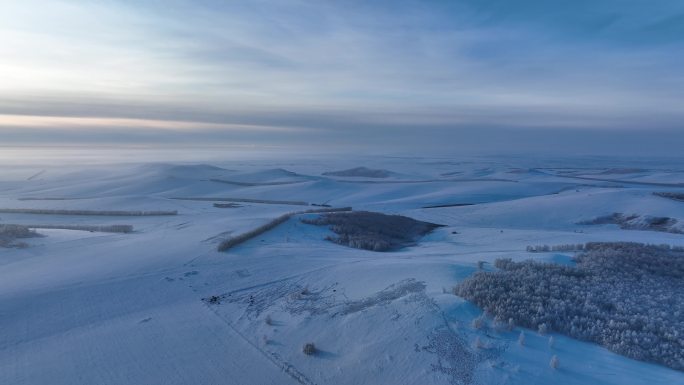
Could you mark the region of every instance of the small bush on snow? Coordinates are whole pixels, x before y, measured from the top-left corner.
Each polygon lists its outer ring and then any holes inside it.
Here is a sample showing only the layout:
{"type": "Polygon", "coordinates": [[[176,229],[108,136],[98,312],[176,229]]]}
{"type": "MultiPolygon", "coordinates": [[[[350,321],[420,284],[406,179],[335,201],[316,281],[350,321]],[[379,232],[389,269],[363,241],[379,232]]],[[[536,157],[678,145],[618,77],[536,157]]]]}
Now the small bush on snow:
{"type": "Polygon", "coordinates": [[[308,342],[310,343],[305,343],[303,347],[303,353],[306,355],[313,355],[315,354],[317,350],[314,344],[315,343],[308,342]]]}

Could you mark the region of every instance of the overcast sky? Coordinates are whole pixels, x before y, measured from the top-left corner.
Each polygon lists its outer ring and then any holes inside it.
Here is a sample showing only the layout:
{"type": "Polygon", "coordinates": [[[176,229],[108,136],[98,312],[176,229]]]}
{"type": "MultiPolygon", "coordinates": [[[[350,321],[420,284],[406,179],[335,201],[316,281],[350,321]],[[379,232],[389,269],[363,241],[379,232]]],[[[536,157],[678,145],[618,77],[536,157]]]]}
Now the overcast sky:
{"type": "Polygon", "coordinates": [[[607,145],[642,152],[674,151],[684,145],[684,0],[570,0],[337,1],[101,0],[0,0],[0,144],[70,145],[75,144],[160,145],[189,144],[277,146],[314,145],[320,148],[462,149],[547,148],[561,146],[599,152],[607,145]]]}

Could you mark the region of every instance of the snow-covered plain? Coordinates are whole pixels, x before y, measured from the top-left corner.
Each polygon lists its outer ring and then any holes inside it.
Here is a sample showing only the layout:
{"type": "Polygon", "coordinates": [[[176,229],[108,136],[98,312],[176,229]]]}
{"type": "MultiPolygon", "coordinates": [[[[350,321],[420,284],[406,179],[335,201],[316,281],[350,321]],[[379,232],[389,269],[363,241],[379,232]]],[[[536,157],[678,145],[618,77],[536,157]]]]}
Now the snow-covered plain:
{"type": "Polygon", "coordinates": [[[0,223],[35,225],[134,225],[134,233],[122,234],[53,229],[37,231],[45,237],[25,239],[29,248],[0,250],[0,384],[621,384],[684,384],[684,373],[619,356],[599,346],[556,335],[553,349],[547,345],[548,338],[527,330],[525,347],[517,343],[520,330],[474,329],[470,324],[482,311],[451,293],[451,287],[477,270],[478,261],[492,262],[501,257],[567,262],[571,253],[526,253],[526,245],[582,243],[592,241],[633,241],[684,246],[682,234],[623,230],[613,225],[587,226],[576,223],[616,212],[684,219],[684,203],[652,195],[656,191],[684,192],[684,170],[670,164],[624,162],[615,160],[555,161],[498,159],[365,158],[352,161],[319,160],[214,161],[210,163],[156,163],[83,166],[7,165],[0,167],[0,208],[95,210],[178,210],[175,216],[86,216],[1,213],[0,223]],[[300,222],[301,215],[227,252],[215,251],[218,243],[230,236],[245,232],[283,214],[312,208],[282,201],[379,211],[445,225],[422,239],[418,245],[394,252],[380,253],[348,248],[324,240],[329,230],[300,222]],[[327,176],[322,173],[359,167],[389,171],[386,178],[327,176]],[[264,203],[240,202],[237,208],[214,208],[209,198],[260,200],[264,203]],[[302,346],[311,341],[318,351],[312,356],[303,354],[302,346]],[[554,371],[548,364],[554,354],[560,359],[554,371]]]}

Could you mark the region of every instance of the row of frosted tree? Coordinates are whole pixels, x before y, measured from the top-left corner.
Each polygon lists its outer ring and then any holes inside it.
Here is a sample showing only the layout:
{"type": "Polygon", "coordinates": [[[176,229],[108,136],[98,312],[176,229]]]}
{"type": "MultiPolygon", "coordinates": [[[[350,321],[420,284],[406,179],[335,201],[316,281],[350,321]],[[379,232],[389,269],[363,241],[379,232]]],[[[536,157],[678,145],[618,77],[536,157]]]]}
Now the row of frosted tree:
{"type": "Polygon", "coordinates": [[[74,215],[97,216],[161,216],[176,215],[179,213],[175,210],[171,211],[131,211],[113,210],[115,211],[107,210],[81,210],[59,209],[38,209],[16,208],[0,208],[0,213],[15,214],[30,214],[53,215],[74,215]]]}
{"type": "Polygon", "coordinates": [[[336,212],[351,211],[352,207],[343,207],[341,208],[330,208],[312,209],[287,213],[273,219],[256,228],[224,240],[218,245],[217,250],[222,252],[230,249],[262,234],[274,228],[287,221],[294,216],[303,214],[318,213],[329,213],[336,212]]]}

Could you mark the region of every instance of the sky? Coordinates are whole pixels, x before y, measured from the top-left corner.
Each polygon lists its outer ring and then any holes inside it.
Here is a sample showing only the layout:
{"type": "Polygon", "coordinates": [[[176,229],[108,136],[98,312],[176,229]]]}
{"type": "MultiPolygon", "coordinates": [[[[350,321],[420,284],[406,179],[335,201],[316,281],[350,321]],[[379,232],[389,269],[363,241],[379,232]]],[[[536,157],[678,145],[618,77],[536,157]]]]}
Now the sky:
{"type": "Polygon", "coordinates": [[[684,0],[550,0],[356,1],[284,0],[280,1],[158,0],[0,0],[0,145],[57,146],[238,146],[315,148],[319,150],[359,149],[367,151],[526,151],[530,150],[654,154],[678,151],[684,142],[684,0]]]}

